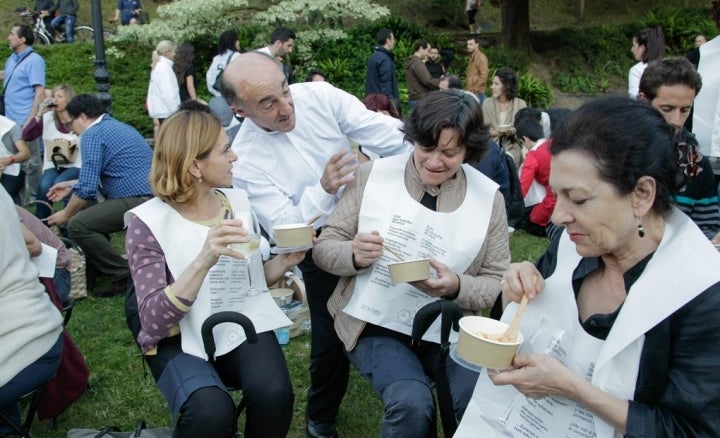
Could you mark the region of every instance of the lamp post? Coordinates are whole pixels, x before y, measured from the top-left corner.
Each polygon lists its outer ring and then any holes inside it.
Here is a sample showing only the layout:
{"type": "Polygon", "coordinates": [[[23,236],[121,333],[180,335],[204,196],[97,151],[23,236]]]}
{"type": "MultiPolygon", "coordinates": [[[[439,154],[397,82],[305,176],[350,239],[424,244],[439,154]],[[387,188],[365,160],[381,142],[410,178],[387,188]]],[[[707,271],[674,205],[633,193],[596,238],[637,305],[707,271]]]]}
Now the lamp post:
{"type": "Polygon", "coordinates": [[[111,108],[112,98],[109,92],[110,86],[110,76],[105,56],[105,51],[103,29],[103,21],[100,0],[91,0],[92,23],[94,30],[95,68],[93,76],[98,91],[97,96],[107,109],[107,113],[111,113],[111,108]]]}

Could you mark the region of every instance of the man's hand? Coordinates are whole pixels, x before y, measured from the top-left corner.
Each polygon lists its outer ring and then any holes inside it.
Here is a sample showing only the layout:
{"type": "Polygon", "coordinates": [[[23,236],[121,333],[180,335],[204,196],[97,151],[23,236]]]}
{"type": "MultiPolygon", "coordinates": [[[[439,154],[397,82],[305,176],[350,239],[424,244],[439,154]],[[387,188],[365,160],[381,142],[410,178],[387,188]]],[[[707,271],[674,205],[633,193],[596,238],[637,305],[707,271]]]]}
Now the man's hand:
{"type": "Polygon", "coordinates": [[[356,268],[361,269],[365,268],[373,264],[382,256],[383,250],[383,244],[384,240],[376,230],[370,233],[357,233],[352,243],[353,255],[353,261],[356,268]]]}
{"type": "Polygon", "coordinates": [[[74,180],[72,181],[66,181],[58,183],[52,186],[49,190],[47,194],[48,199],[53,202],[57,202],[62,200],[70,194],[74,185],[78,180],[74,180]]]}
{"type": "Polygon", "coordinates": [[[70,217],[68,217],[66,209],[57,212],[53,214],[47,218],[47,222],[48,226],[55,225],[60,225],[65,224],[69,221],[70,217]]]}
{"type": "Polygon", "coordinates": [[[360,166],[356,161],[357,157],[352,153],[346,150],[341,150],[333,155],[327,163],[320,181],[323,188],[328,194],[336,194],[341,187],[351,182],[354,178],[354,171],[360,166]]]}

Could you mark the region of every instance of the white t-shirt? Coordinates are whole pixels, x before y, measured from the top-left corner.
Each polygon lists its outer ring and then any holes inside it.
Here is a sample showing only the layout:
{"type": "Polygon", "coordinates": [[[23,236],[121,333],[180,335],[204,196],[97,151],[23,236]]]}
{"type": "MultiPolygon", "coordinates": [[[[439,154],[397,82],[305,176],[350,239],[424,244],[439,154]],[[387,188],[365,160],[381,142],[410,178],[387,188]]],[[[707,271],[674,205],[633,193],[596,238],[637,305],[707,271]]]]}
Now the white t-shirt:
{"type": "Polygon", "coordinates": [[[206,73],[206,82],[208,91],[214,96],[221,97],[220,92],[214,89],[213,86],[216,82],[217,76],[221,70],[224,70],[225,66],[229,63],[228,58],[231,62],[239,52],[232,52],[232,57],[230,51],[227,50],[221,54],[216,55],[206,73]]]}

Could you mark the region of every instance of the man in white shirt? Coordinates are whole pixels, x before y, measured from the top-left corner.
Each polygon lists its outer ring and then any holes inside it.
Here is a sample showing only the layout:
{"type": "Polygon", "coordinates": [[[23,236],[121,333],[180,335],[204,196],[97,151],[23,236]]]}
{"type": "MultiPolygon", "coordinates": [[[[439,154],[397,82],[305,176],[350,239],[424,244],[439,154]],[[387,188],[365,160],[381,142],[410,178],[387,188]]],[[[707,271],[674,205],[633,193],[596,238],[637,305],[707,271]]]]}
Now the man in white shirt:
{"type": "Polygon", "coordinates": [[[258,49],[256,51],[272,57],[282,64],[283,72],[289,83],[293,83],[292,73],[290,65],[282,61],[287,61],[286,57],[292,53],[295,42],[296,36],[292,30],[285,27],[277,27],[270,36],[269,45],[258,49]]]}
{"type": "MultiPolygon", "coordinates": [[[[239,55],[224,71],[220,87],[222,94],[236,113],[246,118],[233,143],[233,151],[239,156],[233,167],[233,186],[246,189],[252,206],[263,228],[272,236],[273,227],[280,224],[307,222],[320,215],[315,225],[321,225],[334,208],[344,186],[353,180],[358,164],[349,139],[383,156],[409,152],[411,145],[404,143],[401,122],[389,116],[367,110],[357,98],[325,82],[308,82],[289,85],[279,65],[271,58],[256,52],[239,55]]],[[[305,280],[311,315],[311,386],[308,392],[307,417],[307,434],[311,437],[336,436],[335,419],[347,384],[349,364],[342,344],[335,333],[332,318],[327,309],[327,301],[336,286],[337,278],[315,267],[310,250],[305,260],[300,266],[305,280]]]]}

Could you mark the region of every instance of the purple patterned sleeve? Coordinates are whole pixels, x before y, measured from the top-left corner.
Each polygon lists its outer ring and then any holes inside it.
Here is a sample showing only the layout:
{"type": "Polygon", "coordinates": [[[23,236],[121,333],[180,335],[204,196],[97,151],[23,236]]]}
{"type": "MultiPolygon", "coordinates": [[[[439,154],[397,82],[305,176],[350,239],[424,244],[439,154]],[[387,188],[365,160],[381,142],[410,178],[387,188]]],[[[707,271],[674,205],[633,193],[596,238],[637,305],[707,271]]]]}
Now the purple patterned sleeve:
{"type": "MultiPolygon", "coordinates": [[[[174,282],[172,275],[167,267],[162,248],[147,225],[134,214],[129,223],[126,238],[126,248],[131,273],[136,291],[141,325],[141,331],[137,339],[144,353],[156,345],[159,341],[167,337],[172,329],[184,316],[187,310],[179,307],[173,302],[165,291],[166,287],[174,282]]],[[[183,305],[190,307],[193,302],[175,297],[183,305]]]]}

